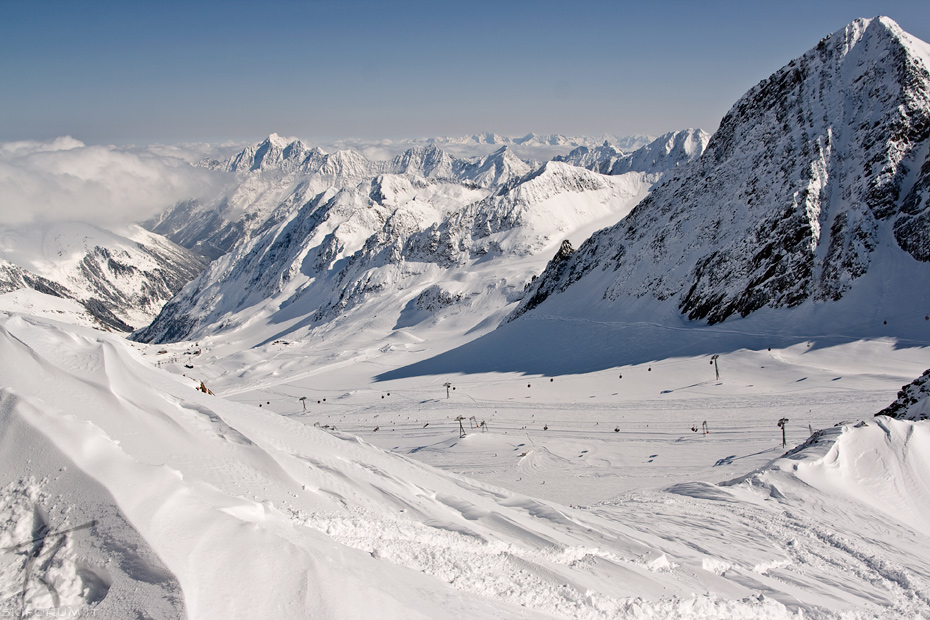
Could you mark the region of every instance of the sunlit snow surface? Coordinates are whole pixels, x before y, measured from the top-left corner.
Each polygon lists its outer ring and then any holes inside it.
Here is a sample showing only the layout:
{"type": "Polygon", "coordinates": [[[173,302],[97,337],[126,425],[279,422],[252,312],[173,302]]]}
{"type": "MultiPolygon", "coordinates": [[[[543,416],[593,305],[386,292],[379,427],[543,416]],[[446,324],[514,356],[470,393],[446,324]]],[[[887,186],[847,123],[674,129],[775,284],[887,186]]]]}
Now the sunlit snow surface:
{"type": "Polygon", "coordinates": [[[930,612],[930,543],[925,524],[930,505],[930,424],[870,417],[930,364],[926,348],[885,339],[810,347],[804,342],[778,348],[734,349],[719,356],[720,380],[708,356],[669,357],[587,373],[546,376],[509,373],[422,375],[377,382],[372,377],[429,354],[414,335],[396,334],[390,344],[349,355],[345,340],[270,343],[250,352],[230,354],[219,341],[146,346],[48,318],[0,312],[0,594],[0,609],[14,617],[65,609],[99,618],[154,617],[227,618],[643,618],[926,617],[930,612]],[[787,417],[785,450],[776,422],[787,417]],[[216,396],[198,392],[201,380],[216,396]]]}

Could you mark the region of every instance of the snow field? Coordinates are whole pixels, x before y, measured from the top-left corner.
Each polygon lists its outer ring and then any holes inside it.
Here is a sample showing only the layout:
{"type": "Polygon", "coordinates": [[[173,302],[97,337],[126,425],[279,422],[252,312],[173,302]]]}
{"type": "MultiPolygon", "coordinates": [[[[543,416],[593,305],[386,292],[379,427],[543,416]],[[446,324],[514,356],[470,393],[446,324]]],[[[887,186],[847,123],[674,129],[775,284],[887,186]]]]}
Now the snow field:
{"type": "MultiPolygon", "coordinates": [[[[268,343],[267,350],[221,357],[211,341],[151,347],[36,317],[7,314],[0,318],[3,496],[11,531],[35,528],[35,511],[52,513],[51,525],[98,524],[69,536],[58,552],[64,566],[86,567],[84,582],[48,565],[43,575],[60,583],[66,601],[103,618],[125,618],[127,609],[161,609],[163,617],[281,617],[668,618],[882,618],[926,616],[930,611],[930,542],[919,521],[927,509],[926,424],[871,419],[927,361],[925,349],[876,341],[817,348],[738,350],[720,355],[720,381],[705,356],[662,359],[585,374],[549,376],[496,373],[375,380],[371,377],[416,353],[388,348],[318,366],[293,363],[307,354],[338,357],[342,343],[334,339],[331,349],[268,343]],[[802,450],[783,456],[778,418],[788,416],[788,448],[814,437],[802,450]],[[49,506],[69,507],[75,517],[63,520],[49,506]],[[110,585],[102,599],[89,574],[110,585]],[[219,397],[197,392],[202,379],[219,397]],[[460,438],[456,417],[461,415],[468,435],[460,438]],[[486,422],[486,432],[473,428],[469,418],[486,422]],[[706,419],[711,433],[692,432],[706,419]]],[[[24,557],[4,565],[2,591],[16,591],[24,557]]],[[[55,602],[36,595],[27,603],[37,609],[55,602]]],[[[22,598],[4,602],[24,609],[22,598]]]]}
{"type": "MultiPolygon", "coordinates": [[[[716,485],[765,468],[787,450],[840,423],[868,423],[856,432],[877,428],[870,417],[892,400],[898,388],[927,364],[926,350],[887,339],[811,347],[808,341],[770,350],[739,349],[720,355],[721,380],[717,380],[708,356],[663,359],[580,375],[548,376],[496,373],[424,376],[371,383],[370,377],[411,353],[391,348],[306,374],[285,360],[308,352],[298,343],[279,348],[261,363],[282,371],[244,385],[240,375],[222,371],[233,359],[219,360],[202,369],[221,394],[231,384],[231,398],[267,408],[308,425],[329,426],[437,467],[519,493],[558,502],[569,517],[594,515],[608,523],[607,532],[635,523],[636,538],[648,540],[648,548],[615,556],[673,581],[659,585],[604,570],[613,577],[591,590],[609,597],[584,609],[554,606],[570,617],[582,617],[592,609],[609,609],[606,617],[664,617],[722,613],[723,606],[742,600],[732,617],[783,617],[800,612],[813,617],[895,617],[926,613],[927,563],[916,550],[927,546],[914,515],[888,527],[888,513],[861,488],[823,500],[818,495],[833,483],[802,483],[803,469],[792,470],[793,484],[805,490],[790,498],[781,483],[760,489],[759,476],[724,488],[716,485]],[[885,529],[883,536],[860,540],[862,529],[885,529]],[[788,417],[784,449],[777,420],[788,417]],[[457,417],[462,416],[467,436],[460,439],[457,417]],[[455,387],[446,399],[445,381],[455,387]],[[306,413],[297,398],[306,396],[306,413]],[[487,431],[473,428],[484,420],[487,431]]],[[[455,583],[486,584],[448,558],[446,534],[434,541],[424,532],[401,534],[393,520],[365,530],[366,519],[327,518],[316,524],[346,544],[455,583]]],[[[839,470],[868,486],[870,466],[889,487],[896,484],[885,468],[884,462],[864,458],[860,472],[845,463],[839,470]]],[[[885,494],[923,505],[923,482],[905,490],[899,485],[885,494]]],[[[927,466],[919,456],[901,456],[911,469],[906,481],[926,477],[927,466]]],[[[507,563],[488,548],[471,564],[507,563]]],[[[606,566],[603,556],[593,554],[575,565],[606,566]]],[[[877,448],[882,455],[896,442],[877,448]]]]}

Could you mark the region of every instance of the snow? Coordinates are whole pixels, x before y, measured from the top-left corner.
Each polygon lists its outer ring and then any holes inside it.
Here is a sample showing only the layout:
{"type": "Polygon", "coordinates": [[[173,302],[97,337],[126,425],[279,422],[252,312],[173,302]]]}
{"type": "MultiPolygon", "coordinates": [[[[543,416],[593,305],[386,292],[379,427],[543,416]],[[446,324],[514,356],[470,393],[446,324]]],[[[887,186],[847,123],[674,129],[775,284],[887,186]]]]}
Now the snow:
{"type": "Polygon", "coordinates": [[[59,321],[67,324],[94,327],[100,325],[91,314],[81,305],[75,301],[42,293],[31,289],[26,288],[0,294],[0,312],[29,314],[59,321]]]}
{"type": "MultiPolygon", "coordinates": [[[[841,150],[853,144],[829,125],[802,149],[810,164],[792,201],[805,223],[804,253],[845,258],[834,293],[760,305],[708,322],[686,320],[667,276],[719,232],[738,249],[762,244],[773,231],[787,234],[797,221],[746,218],[756,182],[780,178],[767,149],[750,139],[727,142],[738,131],[725,119],[700,167],[724,151],[757,149],[759,167],[733,157],[735,171],[747,176],[747,205],[724,216],[727,200],[696,201],[677,223],[720,214],[714,233],[668,223],[647,208],[698,185],[699,166],[683,163],[704,148],[707,135],[696,131],[668,134],[627,159],[606,143],[599,154],[645,168],[610,177],[555,161],[531,169],[509,147],[564,148],[572,140],[558,135],[508,139],[490,134],[459,140],[463,147],[494,145],[487,157],[457,163],[430,144],[379,164],[350,149],[328,154],[275,134],[224,162],[205,163],[238,175],[221,204],[184,203],[156,223],[190,245],[209,244],[220,258],[166,307],[160,321],[167,344],[140,344],[101,330],[77,302],[24,289],[0,295],[0,616],[90,615],[101,618],[686,618],[930,618],[930,420],[930,321],[924,246],[913,216],[923,203],[924,173],[896,171],[907,140],[890,139],[884,168],[869,182],[869,209],[882,207],[892,181],[910,203],[897,224],[863,228],[847,248],[819,242],[846,230],[829,191],[831,177],[855,174],[831,164],[827,144],[841,150]],[[638,223],[655,228],[633,253],[639,292],[621,288],[605,254],[621,268],[617,231],[638,223]],[[566,285],[503,325],[547,259],[549,273],[566,285]],[[673,171],[671,179],[634,208],[655,182],[650,165],[673,171]],[[624,217],[616,230],[597,233],[576,253],[568,248],[624,217]],[[739,219],[765,233],[753,241],[739,219]],[[580,256],[577,272],[561,268],[580,256]]],[[[816,70],[834,52],[853,60],[822,75],[829,97],[804,100],[812,120],[849,102],[837,95],[849,73],[877,67],[883,45],[905,43],[903,55],[923,67],[927,52],[888,20],[858,21],[801,59],[816,70]]],[[[5,254],[32,259],[31,268],[63,278],[104,231],[71,227],[40,250],[10,232],[0,238],[5,254]]],[[[794,62],[752,92],[792,81],[794,62]]],[[[747,109],[739,132],[766,131],[747,109]]],[[[785,89],[770,93],[779,105],[797,94],[785,89]]],[[[782,138],[793,145],[804,131],[789,127],[782,138]]],[[[716,292],[735,292],[731,279],[720,277],[716,292]]],[[[134,228],[125,241],[145,242],[149,234],[134,228]]],[[[719,173],[717,190],[727,190],[730,176],[719,173]]]]}
{"type": "Polygon", "coordinates": [[[276,342],[252,353],[237,353],[217,340],[161,345],[133,344],[102,332],[8,311],[0,316],[0,417],[0,506],[5,550],[48,524],[53,532],[97,522],[40,549],[54,560],[34,562],[26,596],[20,595],[28,553],[7,552],[0,567],[0,608],[33,613],[53,607],[47,583],[54,583],[60,607],[117,619],[142,610],[161,610],[162,617],[367,617],[664,618],[917,617],[930,613],[930,542],[922,516],[930,509],[930,428],[928,423],[872,417],[919,368],[930,365],[926,347],[900,347],[892,338],[810,348],[803,344],[776,349],[735,349],[719,356],[720,381],[704,356],[671,357],[591,372],[546,376],[502,372],[413,376],[378,382],[374,375],[416,357],[428,357],[430,344],[409,332],[397,332],[387,347],[338,362],[342,342],[276,342]],[[803,446],[784,455],[777,420],[786,416],[788,447],[803,446]],[[460,439],[456,416],[463,416],[467,435],[460,439]],[[198,392],[201,380],[218,396],[198,392]]]}
{"type": "MultiPolygon", "coordinates": [[[[755,86],[735,103],[699,158],[657,187],[619,223],[590,237],[565,263],[552,266],[537,281],[513,316],[546,308],[556,296],[584,297],[584,306],[611,306],[603,311],[634,321],[645,297],[652,297],[691,319],[715,323],[770,308],[831,303],[855,292],[879,265],[921,272],[916,280],[892,278],[887,288],[916,288],[910,282],[926,280],[930,248],[926,235],[928,168],[924,165],[930,143],[921,128],[930,116],[930,72],[924,46],[911,46],[896,25],[888,19],[857,20],[755,86]],[[877,255],[890,251],[899,254],[889,261],[877,255]]],[[[925,312],[925,304],[917,304],[912,311],[925,312]]],[[[917,292],[912,300],[926,300],[917,292]]]]}
{"type": "Polygon", "coordinates": [[[436,145],[444,151],[455,157],[463,158],[484,157],[505,146],[519,157],[526,160],[546,161],[580,146],[595,147],[602,145],[605,141],[626,152],[631,152],[649,143],[654,138],[643,135],[624,136],[606,135],[595,137],[582,136],[540,135],[530,134],[522,137],[506,136],[490,133],[474,135],[397,140],[372,141],[359,139],[341,140],[332,144],[320,144],[327,151],[349,148],[361,152],[371,160],[385,160],[398,155],[411,148],[436,145]]]}
{"type": "Polygon", "coordinates": [[[146,325],[156,316],[165,302],[184,284],[203,269],[203,260],[160,236],[133,224],[105,228],[87,223],[59,221],[18,226],[0,225],[0,263],[6,262],[26,271],[33,277],[38,276],[59,287],[59,293],[83,302],[96,300],[122,320],[132,325],[146,325]]]}

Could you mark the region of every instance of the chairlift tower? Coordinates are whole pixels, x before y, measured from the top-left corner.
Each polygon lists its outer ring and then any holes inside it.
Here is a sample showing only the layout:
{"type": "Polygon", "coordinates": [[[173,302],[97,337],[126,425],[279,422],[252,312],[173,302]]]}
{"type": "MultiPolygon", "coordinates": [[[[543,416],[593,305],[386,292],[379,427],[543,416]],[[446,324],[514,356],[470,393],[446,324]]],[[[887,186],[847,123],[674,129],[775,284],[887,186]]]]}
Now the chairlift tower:
{"type": "Polygon", "coordinates": [[[782,429],[783,439],[783,448],[786,447],[786,441],[785,428],[788,421],[788,418],[783,417],[778,421],[777,425],[782,429]]]}

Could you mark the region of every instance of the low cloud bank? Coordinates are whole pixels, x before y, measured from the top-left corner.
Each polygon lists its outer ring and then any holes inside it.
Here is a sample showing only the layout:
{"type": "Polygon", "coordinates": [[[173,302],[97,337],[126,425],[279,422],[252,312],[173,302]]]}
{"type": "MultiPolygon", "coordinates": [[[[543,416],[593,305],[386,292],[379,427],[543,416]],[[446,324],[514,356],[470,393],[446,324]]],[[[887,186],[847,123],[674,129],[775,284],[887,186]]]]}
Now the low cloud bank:
{"type": "Polygon", "coordinates": [[[142,221],[184,199],[209,197],[222,188],[226,174],[192,166],[180,157],[166,154],[164,150],[153,147],[140,148],[86,145],[69,136],[47,141],[27,141],[0,143],[0,224],[17,226],[37,222],[76,221],[108,225],[142,221]]]}

